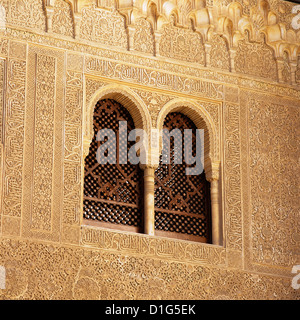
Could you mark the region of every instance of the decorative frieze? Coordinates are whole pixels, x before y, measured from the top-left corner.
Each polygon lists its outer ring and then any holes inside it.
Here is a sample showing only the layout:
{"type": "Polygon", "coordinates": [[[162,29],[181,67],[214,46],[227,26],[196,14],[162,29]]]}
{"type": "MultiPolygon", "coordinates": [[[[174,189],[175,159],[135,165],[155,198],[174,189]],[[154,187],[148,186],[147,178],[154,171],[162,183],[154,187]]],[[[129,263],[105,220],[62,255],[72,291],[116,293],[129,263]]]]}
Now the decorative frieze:
{"type": "Polygon", "coordinates": [[[142,84],[142,85],[172,90],[195,95],[204,96],[216,99],[223,99],[223,85],[192,78],[185,77],[156,70],[150,70],[130,65],[121,64],[116,62],[108,61],[91,57],[86,57],[85,64],[85,72],[91,74],[104,77],[113,78],[120,80],[142,84]]]}
{"type": "Polygon", "coordinates": [[[179,241],[158,238],[141,235],[133,235],[117,232],[113,232],[85,226],[82,226],[81,231],[81,244],[85,246],[119,252],[126,252],[137,255],[145,255],[149,257],[156,258],[170,259],[180,261],[198,262],[219,265],[225,265],[225,249],[221,247],[216,247],[209,245],[203,245],[195,243],[177,240],[179,241]]]}

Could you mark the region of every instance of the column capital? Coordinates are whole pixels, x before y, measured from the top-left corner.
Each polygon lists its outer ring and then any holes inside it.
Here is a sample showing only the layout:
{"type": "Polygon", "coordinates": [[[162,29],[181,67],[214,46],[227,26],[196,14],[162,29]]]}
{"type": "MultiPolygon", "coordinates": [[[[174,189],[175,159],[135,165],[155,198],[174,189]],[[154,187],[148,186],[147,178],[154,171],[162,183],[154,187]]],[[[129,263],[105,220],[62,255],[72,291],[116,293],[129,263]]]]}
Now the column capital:
{"type": "Polygon", "coordinates": [[[146,169],[151,169],[155,171],[157,169],[159,165],[157,164],[140,164],[140,168],[144,171],[148,170],[146,169]]]}
{"type": "Polygon", "coordinates": [[[218,181],[219,179],[220,173],[220,163],[218,162],[216,163],[211,163],[209,167],[205,170],[206,176],[207,181],[211,182],[214,181],[218,181]]]}

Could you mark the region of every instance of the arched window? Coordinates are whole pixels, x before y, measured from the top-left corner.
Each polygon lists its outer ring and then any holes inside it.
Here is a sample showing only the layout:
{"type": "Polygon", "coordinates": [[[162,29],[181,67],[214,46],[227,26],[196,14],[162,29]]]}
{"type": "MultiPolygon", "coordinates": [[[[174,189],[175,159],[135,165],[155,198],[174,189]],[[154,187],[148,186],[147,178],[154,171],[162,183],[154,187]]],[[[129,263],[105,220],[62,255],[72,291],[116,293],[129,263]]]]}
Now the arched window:
{"type": "Polygon", "coordinates": [[[170,161],[164,161],[165,154],[160,156],[159,165],[155,172],[155,234],[158,235],[183,239],[202,242],[211,242],[210,227],[210,184],[206,179],[204,170],[200,175],[186,175],[186,168],[193,166],[186,163],[184,148],[192,143],[192,156],[196,157],[196,126],[188,117],[181,113],[177,112],[173,112],[166,116],[164,123],[164,128],[170,132],[174,129],[180,129],[174,131],[174,138],[170,140],[170,161]],[[185,135],[185,129],[192,129],[192,139],[184,139],[185,135]],[[175,158],[178,154],[178,148],[182,148],[182,160],[180,164],[175,158]],[[179,141],[181,140],[181,145],[174,145],[174,140],[179,141]]]}
{"type": "Polygon", "coordinates": [[[126,164],[119,164],[124,162],[119,160],[119,156],[123,157],[124,153],[128,154],[129,150],[135,142],[129,142],[125,145],[119,141],[119,125],[120,121],[126,121],[128,133],[134,129],[134,122],[129,112],[120,104],[113,100],[108,99],[104,100],[100,100],[96,105],[94,112],[93,124],[94,130],[94,136],[89,149],[89,153],[85,160],[84,187],[84,201],[83,206],[85,223],[94,225],[93,224],[104,227],[138,232],[142,232],[143,180],[143,176],[139,165],[134,165],[127,161],[126,164]],[[102,144],[107,142],[108,138],[103,141],[97,141],[97,133],[102,129],[113,129],[116,139],[116,163],[99,164],[96,157],[97,150],[102,144]]]}

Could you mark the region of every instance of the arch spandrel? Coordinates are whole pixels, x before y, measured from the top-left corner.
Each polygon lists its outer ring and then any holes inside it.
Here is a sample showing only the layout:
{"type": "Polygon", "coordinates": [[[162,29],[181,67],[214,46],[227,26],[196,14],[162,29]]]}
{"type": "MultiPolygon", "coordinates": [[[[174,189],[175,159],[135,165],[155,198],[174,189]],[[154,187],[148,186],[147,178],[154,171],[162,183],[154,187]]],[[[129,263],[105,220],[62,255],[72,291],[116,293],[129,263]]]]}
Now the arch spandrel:
{"type": "Polygon", "coordinates": [[[96,91],[90,100],[85,107],[84,111],[83,136],[83,156],[86,156],[91,142],[94,134],[93,123],[93,118],[94,110],[96,103],[100,100],[107,99],[111,99],[116,101],[123,105],[127,109],[131,115],[133,119],[136,129],[143,129],[149,136],[151,125],[151,118],[149,113],[145,104],[139,96],[134,92],[127,87],[122,85],[116,84],[111,84],[103,87],[96,91]]]}

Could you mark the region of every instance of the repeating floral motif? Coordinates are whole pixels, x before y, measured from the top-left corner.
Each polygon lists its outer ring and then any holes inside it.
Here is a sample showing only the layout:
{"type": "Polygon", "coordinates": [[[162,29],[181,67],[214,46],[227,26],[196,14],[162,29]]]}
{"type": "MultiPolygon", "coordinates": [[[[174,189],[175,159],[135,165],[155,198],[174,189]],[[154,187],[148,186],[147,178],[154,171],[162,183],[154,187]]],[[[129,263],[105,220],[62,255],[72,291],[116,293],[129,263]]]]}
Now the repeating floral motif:
{"type": "Polygon", "coordinates": [[[230,65],[230,60],[228,48],[227,44],[225,39],[219,35],[214,34],[211,40],[210,58],[210,62],[211,66],[217,68],[229,71],[230,65]]]}
{"type": "MultiPolygon", "coordinates": [[[[172,85],[170,89],[179,91],[184,89],[186,91],[189,86],[191,86],[191,93],[199,92],[194,89],[197,83],[200,87],[200,91],[206,93],[210,88],[214,94],[209,97],[222,97],[223,83],[225,82],[229,84],[239,85],[246,88],[251,87],[256,90],[267,91],[273,94],[278,94],[295,98],[300,98],[300,91],[291,86],[283,86],[249,77],[233,73],[229,74],[225,74],[219,71],[182,64],[174,64],[167,61],[162,61],[159,59],[153,59],[146,57],[139,56],[113,49],[109,50],[93,45],[89,45],[78,42],[74,43],[65,39],[61,39],[57,40],[50,36],[36,34],[8,28],[10,38],[15,39],[32,42],[36,44],[44,43],[46,45],[67,50],[72,50],[84,53],[88,55],[101,56],[103,60],[103,65],[106,73],[110,76],[121,72],[122,79],[132,81],[133,78],[138,78],[138,82],[143,84],[154,85],[161,88],[161,84],[166,77],[172,85]],[[186,80],[186,77],[175,75],[168,75],[171,69],[175,73],[208,80],[204,81],[186,80]],[[119,61],[120,69],[113,72],[116,64],[106,61],[110,59],[119,61]],[[150,72],[145,68],[158,69],[164,71],[160,73],[153,71],[150,72]],[[131,66],[121,66],[123,63],[131,63],[131,66]],[[129,69],[129,75],[125,75],[129,69]],[[186,88],[181,86],[186,84],[186,88]],[[193,81],[191,85],[189,81],[193,81]]],[[[85,69],[88,72],[89,67],[85,69]]]]}
{"type": "MultiPolygon", "coordinates": [[[[139,3],[134,9],[134,20],[137,24],[132,26],[137,30],[129,35],[127,25],[131,28],[130,24],[131,18],[128,4],[120,3],[117,10],[117,2],[109,0],[87,2],[93,4],[88,7],[84,6],[78,13],[79,0],[74,0],[74,10],[69,2],[62,0],[58,0],[45,8],[42,0],[25,0],[15,1],[1,0],[0,2],[6,13],[6,18],[9,27],[13,25],[22,27],[38,29],[42,31],[47,31],[46,18],[50,18],[53,11],[52,24],[52,31],[59,34],[74,37],[75,29],[73,18],[74,14],[80,14],[76,20],[76,34],[83,39],[104,45],[109,45],[126,49],[133,49],[138,51],[155,55],[155,47],[160,47],[159,53],[163,56],[189,62],[197,63],[201,66],[205,65],[205,56],[203,43],[208,37],[209,30],[220,28],[213,23],[221,18],[219,12],[227,16],[228,26],[220,29],[228,38],[231,50],[235,51],[236,39],[244,39],[244,29],[240,30],[238,26],[245,23],[241,21],[244,15],[248,21],[247,28],[251,30],[251,39],[258,41],[262,33],[269,34],[277,33],[276,37],[281,40],[290,51],[297,52],[294,47],[298,47],[296,34],[291,22],[296,14],[292,12],[293,5],[279,0],[270,0],[266,6],[260,6],[258,0],[244,1],[218,0],[206,2],[207,8],[203,8],[192,1],[170,1],[175,9],[166,20],[164,10],[168,10],[160,3],[155,22],[149,22],[153,17],[145,17],[145,7],[141,8],[139,3]],[[210,18],[206,10],[213,5],[221,6],[223,10],[214,10],[210,18]],[[175,11],[177,23],[181,27],[175,26],[175,11]],[[267,15],[272,21],[267,23],[267,15]],[[155,28],[157,35],[151,32],[155,28]]],[[[236,71],[253,76],[262,77],[272,80],[278,79],[276,62],[269,62],[269,58],[259,62],[259,57],[263,54],[267,55],[266,48],[273,48],[279,60],[283,58],[283,51],[276,45],[277,41],[269,40],[262,53],[257,42],[249,48],[249,56],[243,61],[236,61],[237,67],[236,71]],[[251,67],[255,65],[260,64],[256,69],[251,67]]],[[[212,54],[217,54],[219,59],[211,59],[215,63],[214,67],[228,70],[227,52],[224,56],[219,53],[223,50],[213,50],[212,54]]],[[[294,53],[290,60],[294,62],[297,58],[294,53]]],[[[293,78],[287,72],[288,83],[293,78]]],[[[224,46],[220,38],[219,45],[224,46]]],[[[241,43],[239,40],[238,50],[241,43]]],[[[236,68],[232,68],[233,73],[236,68]]]]}
{"type": "Polygon", "coordinates": [[[70,4],[63,0],[56,0],[54,6],[54,8],[52,20],[52,31],[58,34],[74,37],[74,27],[72,9],[70,4]]]}
{"type": "Polygon", "coordinates": [[[22,201],[22,234],[27,237],[57,241],[60,236],[62,202],[63,174],[62,162],[63,142],[63,97],[64,89],[63,78],[64,70],[63,66],[64,60],[64,55],[62,52],[40,47],[29,46],[28,53],[28,71],[26,81],[26,85],[28,89],[26,93],[26,106],[25,121],[26,125],[24,149],[24,165],[23,172],[27,174],[23,176],[22,201]]]}
{"type": "Polygon", "coordinates": [[[153,31],[151,24],[145,19],[141,18],[140,17],[135,24],[135,30],[133,40],[133,49],[141,52],[148,53],[154,55],[155,53],[155,45],[153,31]]]}

